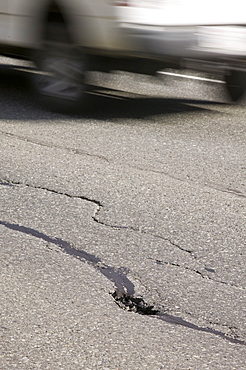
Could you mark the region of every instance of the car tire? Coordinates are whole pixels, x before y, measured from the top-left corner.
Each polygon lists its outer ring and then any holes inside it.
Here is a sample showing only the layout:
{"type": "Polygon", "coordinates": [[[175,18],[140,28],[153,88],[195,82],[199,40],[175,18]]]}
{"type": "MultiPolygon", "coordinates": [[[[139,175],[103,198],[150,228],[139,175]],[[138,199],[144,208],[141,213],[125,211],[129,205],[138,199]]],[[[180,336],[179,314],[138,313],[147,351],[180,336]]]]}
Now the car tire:
{"type": "Polygon", "coordinates": [[[33,84],[39,100],[48,109],[62,112],[73,113],[81,110],[85,107],[87,99],[86,88],[86,78],[87,66],[86,57],[81,48],[75,47],[67,35],[65,24],[56,24],[51,23],[48,27],[49,31],[44,39],[42,48],[38,51],[34,52],[33,59],[38,69],[34,75],[33,84]],[[61,39],[60,35],[64,35],[64,40],[61,39]]]}
{"type": "Polygon", "coordinates": [[[34,76],[33,81],[35,90],[38,95],[39,101],[49,109],[57,111],[71,113],[82,110],[85,106],[87,97],[86,90],[86,64],[85,59],[80,51],[75,49],[75,48],[63,45],[56,46],[49,44],[48,46],[38,53],[37,53],[35,58],[38,69],[34,76]]]}
{"type": "Polygon", "coordinates": [[[227,91],[232,101],[237,102],[241,101],[245,96],[246,90],[246,72],[242,71],[232,70],[231,69],[227,75],[226,73],[225,79],[227,91]]]}

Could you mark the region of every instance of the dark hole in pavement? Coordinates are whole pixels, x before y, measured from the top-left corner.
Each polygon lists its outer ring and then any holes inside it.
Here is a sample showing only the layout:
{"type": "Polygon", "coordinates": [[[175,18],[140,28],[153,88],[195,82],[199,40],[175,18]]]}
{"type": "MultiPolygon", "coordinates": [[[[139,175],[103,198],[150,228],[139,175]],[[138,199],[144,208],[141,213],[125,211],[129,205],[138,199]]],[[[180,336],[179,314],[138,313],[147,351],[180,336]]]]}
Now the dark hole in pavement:
{"type": "Polygon", "coordinates": [[[147,304],[143,299],[144,298],[139,298],[127,295],[123,295],[119,296],[116,290],[112,295],[115,301],[119,307],[125,310],[137,313],[144,315],[156,315],[160,312],[159,311],[154,309],[154,306],[150,305],[147,304]]]}

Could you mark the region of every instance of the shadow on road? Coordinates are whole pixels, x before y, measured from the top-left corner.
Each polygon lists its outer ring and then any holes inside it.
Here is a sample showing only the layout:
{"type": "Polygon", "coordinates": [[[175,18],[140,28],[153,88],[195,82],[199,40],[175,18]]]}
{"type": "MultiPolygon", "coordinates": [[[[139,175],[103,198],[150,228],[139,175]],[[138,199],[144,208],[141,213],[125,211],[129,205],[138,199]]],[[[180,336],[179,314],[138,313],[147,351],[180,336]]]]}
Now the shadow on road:
{"type": "MultiPolygon", "coordinates": [[[[89,85],[88,93],[89,103],[86,109],[80,114],[73,115],[73,119],[79,119],[83,118],[100,120],[117,119],[141,119],[161,115],[180,114],[190,112],[201,112],[208,111],[213,113],[213,106],[224,105],[227,103],[212,101],[168,98],[164,96],[156,96],[146,95],[137,94],[103,86],[99,86],[89,85]]],[[[67,117],[71,120],[71,116],[49,111],[48,107],[40,106],[37,101],[30,82],[34,69],[30,66],[8,65],[0,65],[0,92],[1,104],[0,119],[21,120],[40,120],[62,118],[63,120],[67,117]]]]}

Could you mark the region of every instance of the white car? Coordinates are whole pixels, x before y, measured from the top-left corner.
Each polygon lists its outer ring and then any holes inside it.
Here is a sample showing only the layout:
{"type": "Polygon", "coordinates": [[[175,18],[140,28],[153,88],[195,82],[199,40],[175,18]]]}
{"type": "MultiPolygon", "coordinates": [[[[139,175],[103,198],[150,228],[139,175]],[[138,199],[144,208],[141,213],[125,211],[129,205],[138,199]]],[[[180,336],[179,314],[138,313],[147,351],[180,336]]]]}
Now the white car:
{"type": "Polygon", "coordinates": [[[0,0],[0,53],[32,59],[38,67],[38,73],[35,73],[34,86],[39,95],[47,104],[58,109],[73,110],[84,106],[86,94],[86,73],[90,70],[98,70],[102,71],[121,70],[150,74],[166,67],[184,67],[205,70],[209,68],[225,75],[229,92],[235,101],[245,93],[244,63],[246,52],[244,12],[244,0],[227,1],[215,0],[197,1],[191,0],[35,0],[0,0]]]}
{"type": "Polygon", "coordinates": [[[245,0],[146,0],[129,0],[124,2],[119,15],[121,26],[127,33],[145,56],[149,54],[153,60],[165,61],[169,67],[193,69],[222,75],[225,79],[227,89],[231,98],[235,101],[239,100],[245,95],[246,87],[246,21],[245,10],[246,4],[245,0]]]}

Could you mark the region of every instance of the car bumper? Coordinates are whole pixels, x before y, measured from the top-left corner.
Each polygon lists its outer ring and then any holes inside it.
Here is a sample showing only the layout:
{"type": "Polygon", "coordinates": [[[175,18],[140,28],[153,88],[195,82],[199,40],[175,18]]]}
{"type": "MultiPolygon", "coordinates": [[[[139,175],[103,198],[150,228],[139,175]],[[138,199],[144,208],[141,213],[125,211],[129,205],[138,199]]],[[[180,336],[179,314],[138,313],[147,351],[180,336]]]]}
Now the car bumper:
{"type": "Polygon", "coordinates": [[[246,59],[246,27],[236,26],[194,26],[190,27],[186,26],[182,27],[171,26],[165,27],[156,27],[128,24],[123,24],[122,28],[127,37],[138,52],[143,54],[152,58],[156,58],[165,60],[169,58],[177,58],[179,59],[190,58],[210,60],[237,59],[239,60],[246,59]]]}

